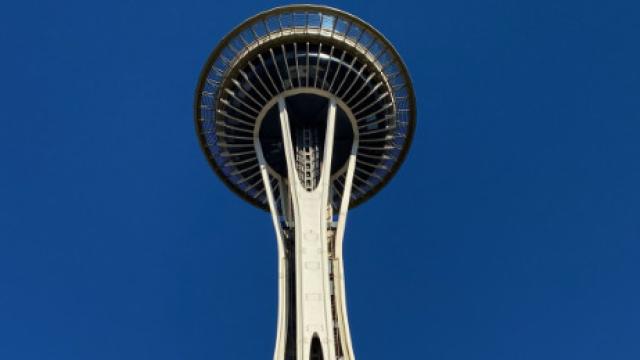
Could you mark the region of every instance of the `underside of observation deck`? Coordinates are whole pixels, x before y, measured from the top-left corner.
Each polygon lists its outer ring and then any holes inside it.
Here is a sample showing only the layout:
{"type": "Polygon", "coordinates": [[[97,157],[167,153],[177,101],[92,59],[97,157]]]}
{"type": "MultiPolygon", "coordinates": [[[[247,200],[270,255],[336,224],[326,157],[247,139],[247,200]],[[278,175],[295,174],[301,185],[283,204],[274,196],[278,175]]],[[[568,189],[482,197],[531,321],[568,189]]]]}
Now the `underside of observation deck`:
{"type": "MultiPolygon", "coordinates": [[[[374,28],[354,16],[332,8],[304,5],[278,8],[256,15],[231,32],[212,53],[202,72],[196,94],[196,126],[202,147],[215,171],[232,190],[251,203],[263,209],[268,209],[264,187],[259,178],[257,156],[253,148],[254,134],[273,128],[272,115],[264,113],[274,109],[276,96],[306,93],[314,93],[337,98],[341,111],[349,111],[353,116],[353,131],[359,133],[360,144],[350,206],[355,206],[365,201],[384,187],[396,172],[403,161],[409,148],[415,127],[415,100],[411,83],[406,67],[392,45],[374,28]]],[[[336,190],[332,205],[339,204],[344,185],[344,167],[335,166],[331,184],[336,190]]],[[[271,151],[283,153],[282,145],[272,144],[271,151]]],[[[282,174],[277,168],[269,170],[282,174]]],[[[338,128],[338,137],[343,132],[338,128]]]]}

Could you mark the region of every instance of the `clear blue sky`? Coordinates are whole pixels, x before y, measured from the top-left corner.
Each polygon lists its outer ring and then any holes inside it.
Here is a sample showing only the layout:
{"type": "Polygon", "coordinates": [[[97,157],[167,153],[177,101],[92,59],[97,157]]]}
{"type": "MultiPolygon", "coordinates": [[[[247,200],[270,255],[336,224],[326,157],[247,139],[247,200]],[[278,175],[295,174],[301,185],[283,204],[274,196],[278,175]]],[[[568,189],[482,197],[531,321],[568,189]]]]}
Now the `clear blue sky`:
{"type": "MultiPolygon", "coordinates": [[[[372,1],[327,3],[358,15],[378,28],[395,44],[411,71],[418,99],[418,125],[411,153],[397,177],[375,198],[350,214],[345,247],[348,305],[357,359],[509,360],[572,359],[634,360],[640,358],[640,11],[638,1],[372,1]]],[[[276,319],[276,244],[269,217],[231,194],[213,174],[199,149],[193,127],[192,102],[198,74],[209,53],[225,33],[248,16],[281,3],[262,1],[13,1],[2,6],[0,20],[0,360],[270,359],[274,348],[276,319]]]]}

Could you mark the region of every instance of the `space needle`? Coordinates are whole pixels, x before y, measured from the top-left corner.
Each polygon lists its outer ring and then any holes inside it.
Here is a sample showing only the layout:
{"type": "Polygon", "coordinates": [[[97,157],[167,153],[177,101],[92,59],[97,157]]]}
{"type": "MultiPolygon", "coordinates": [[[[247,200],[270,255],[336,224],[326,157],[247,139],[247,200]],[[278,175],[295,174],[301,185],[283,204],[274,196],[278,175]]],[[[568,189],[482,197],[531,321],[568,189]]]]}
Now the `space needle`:
{"type": "Polygon", "coordinates": [[[279,304],[274,360],[354,360],[346,306],[343,260],[343,242],[348,209],[363,203],[377,193],[390,181],[405,159],[414,133],[416,113],[415,96],[406,66],[390,42],[372,26],[350,14],[330,7],[309,5],[291,5],[272,9],[253,16],[231,31],[212,52],[203,68],[197,85],[194,110],[197,135],[202,149],[214,171],[228,188],[253,205],[270,212],[277,239],[279,274],[279,304]]]}

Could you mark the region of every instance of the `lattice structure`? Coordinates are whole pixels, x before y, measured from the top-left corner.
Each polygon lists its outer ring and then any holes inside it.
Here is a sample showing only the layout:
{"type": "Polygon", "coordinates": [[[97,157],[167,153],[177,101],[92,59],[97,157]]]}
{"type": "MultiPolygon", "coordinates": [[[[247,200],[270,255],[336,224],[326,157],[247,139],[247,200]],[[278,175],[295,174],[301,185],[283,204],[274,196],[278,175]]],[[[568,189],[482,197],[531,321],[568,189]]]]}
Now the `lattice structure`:
{"type": "Polygon", "coordinates": [[[195,119],[199,140],[212,168],[232,190],[251,203],[270,212],[277,237],[280,269],[278,330],[274,360],[317,360],[354,359],[347,319],[342,256],[342,245],[348,209],[367,200],[388,183],[406,157],[415,127],[415,98],[406,67],[393,47],[380,33],[360,19],[336,9],[321,6],[296,5],[272,9],[250,18],[226,36],[212,53],[203,70],[196,90],[195,119]]]}
{"type": "Polygon", "coordinates": [[[297,131],[295,152],[296,160],[296,167],[299,179],[306,191],[311,191],[316,188],[320,175],[320,147],[318,139],[318,132],[316,128],[304,128],[297,131]]]}

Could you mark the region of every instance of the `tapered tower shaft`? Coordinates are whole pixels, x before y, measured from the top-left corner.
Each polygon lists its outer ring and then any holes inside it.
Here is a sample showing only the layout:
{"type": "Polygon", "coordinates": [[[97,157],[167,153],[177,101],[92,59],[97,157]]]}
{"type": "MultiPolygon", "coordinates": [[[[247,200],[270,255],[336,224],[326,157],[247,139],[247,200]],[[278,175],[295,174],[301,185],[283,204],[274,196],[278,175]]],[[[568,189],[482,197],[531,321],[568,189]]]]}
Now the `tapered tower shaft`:
{"type": "MultiPolygon", "coordinates": [[[[348,200],[343,205],[337,223],[333,221],[331,198],[331,173],[337,102],[334,97],[329,97],[324,131],[324,144],[319,144],[318,127],[298,128],[295,146],[290,121],[284,96],[277,99],[281,133],[286,162],[287,180],[286,194],[287,204],[280,209],[291,209],[283,212],[277,207],[272,195],[268,195],[270,208],[278,240],[282,248],[280,266],[280,304],[278,334],[274,360],[306,359],[324,360],[353,359],[345,308],[342,265],[341,258],[337,256],[341,251],[348,200]]],[[[351,182],[355,160],[355,156],[349,158],[347,179],[351,182]]],[[[268,194],[274,194],[266,169],[263,176],[268,194]]],[[[259,158],[264,162],[263,150],[259,148],[259,158]]],[[[352,147],[357,147],[355,140],[352,147]]]]}

